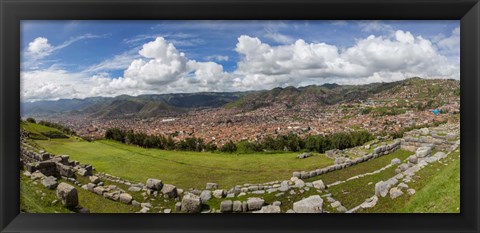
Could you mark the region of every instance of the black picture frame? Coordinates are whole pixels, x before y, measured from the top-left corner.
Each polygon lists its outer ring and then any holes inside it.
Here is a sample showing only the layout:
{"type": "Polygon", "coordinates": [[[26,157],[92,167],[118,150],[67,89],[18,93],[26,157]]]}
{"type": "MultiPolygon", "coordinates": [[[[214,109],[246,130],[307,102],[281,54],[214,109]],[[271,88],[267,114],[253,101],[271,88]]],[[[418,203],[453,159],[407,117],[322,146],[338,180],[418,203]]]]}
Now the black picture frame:
{"type": "Polygon", "coordinates": [[[480,142],[479,138],[480,84],[479,68],[480,64],[480,4],[478,0],[317,0],[222,0],[139,0],[119,0],[115,1],[101,0],[0,0],[1,31],[0,94],[0,167],[0,228],[2,232],[274,232],[463,232],[479,232],[479,200],[480,142]],[[34,20],[45,19],[74,19],[79,20],[94,19],[98,20],[107,19],[270,19],[392,19],[402,20],[451,19],[461,20],[461,181],[461,214],[325,214],[321,215],[301,214],[296,215],[282,214],[253,215],[247,214],[236,215],[222,214],[197,215],[105,214],[19,214],[19,156],[20,40],[20,20],[34,20]]]}

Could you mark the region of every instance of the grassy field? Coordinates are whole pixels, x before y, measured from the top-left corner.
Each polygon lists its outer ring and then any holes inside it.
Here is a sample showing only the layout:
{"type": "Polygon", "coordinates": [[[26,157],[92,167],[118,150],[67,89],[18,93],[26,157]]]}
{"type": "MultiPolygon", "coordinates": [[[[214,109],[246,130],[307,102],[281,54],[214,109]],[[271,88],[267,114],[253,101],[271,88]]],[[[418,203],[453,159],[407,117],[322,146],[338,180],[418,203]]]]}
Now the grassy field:
{"type": "MultiPolygon", "coordinates": [[[[263,153],[241,154],[171,151],[142,148],[108,140],[90,142],[74,137],[63,139],[48,139],[47,135],[55,135],[60,131],[44,126],[24,122],[21,127],[30,131],[36,140],[32,141],[37,146],[54,154],[67,154],[73,160],[91,164],[99,171],[122,177],[134,182],[145,182],[147,178],[157,178],[183,189],[194,188],[204,189],[206,182],[217,182],[221,188],[228,189],[237,184],[252,183],[261,183],[277,180],[285,180],[290,178],[293,171],[312,170],[332,165],[334,161],[321,154],[315,154],[311,157],[304,159],[297,159],[298,153],[263,153]]],[[[413,182],[408,183],[409,187],[416,190],[416,194],[412,196],[405,194],[393,200],[388,197],[380,198],[375,208],[359,210],[360,213],[460,213],[460,152],[456,151],[438,163],[433,163],[416,173],[413,182]]],[[[319,193],[313,188],[301,194],[291,194],[287,192],[277,198],[276,193],[250,194],[230,199],[235,200],[245,200],[249,197],[256,196],[263,198],[268,205],[277,200],[282,202],[281,209],[285,211],[292,208],[293,203],[311,195],[331,193],[334,198],[338,200],[348,209],[355,207],[374,194],[374,184],[381,180],[386,180],[394,176],[396,165],[381,172],[329,187],[323,193],[319,193]]],[[[35,184],[21,173],[21,208],[22,212],[46,213],[68,213],[73,211],[51,202],[56,199],[55,191],[46,189],[40,184],[35,184]]],[[[327,185],[337,181],[343,181],[354,176],[375,171],[391,163],[391,159],[398,158],[403,161],[414,152],[398,150],[390,154],[350,167],[305,180],[309,182],[320,179],[327,185]]],[[[112,201],[77,187],[81,204],[93,213],[126,213],[137,212],[140,208],[112,201]]],[[[154,206],[149,212],[154,213],[162,212],[165,208],[174,211],[175,200],[165,199],[161,196],[144,198],[140,192],[131,192],[134,199],[140,202],[149,202],[154,206]]],[[[204,205],[202,209],[218,209],[222,200],[213,198],[204,205]]],[[[328,212],[337,212],[325,202],[324,207],[328,212]]],[[[84,177],[77,177],[82,184],[90,181],[84,177]]],[[[127,191],[128,186],[121,184],[114,184],[127,191]]],[[[112,184],[108,180],[105,185],[112,184]]]]}
{"type": "Polygon", "coordinates": [[[237,184],[250,183],[261,183],[276,180],[290,179],[293,171],[302,170],[311,170],[331,165],[334,161],[321,154],[315,154],[311,157],[304,159],[295,158],[300,153],[275,153],[239,154],[196,152],[169,151],[154,149],[146,149],[107,140],[88,142],[72,138],[68,139],[37,140],[35,141],[39,146],[54,154],[67,154],[73,160],[92,164],[97,170],[121,177],[136,182],[144,182],[149,178],[157,178],[182,188],[204,188],[207,182],[216,182],[223,188],[230,188],[237,184]]]}

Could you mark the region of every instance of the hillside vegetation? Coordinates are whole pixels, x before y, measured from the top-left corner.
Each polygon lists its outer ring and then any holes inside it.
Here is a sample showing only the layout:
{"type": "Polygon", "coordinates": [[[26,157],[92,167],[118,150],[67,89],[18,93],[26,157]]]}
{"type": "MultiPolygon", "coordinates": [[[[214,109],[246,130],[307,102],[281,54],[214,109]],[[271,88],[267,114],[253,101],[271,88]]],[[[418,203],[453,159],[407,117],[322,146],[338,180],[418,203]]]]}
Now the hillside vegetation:
{"type": "Polygon", "coordinates": [[[400,99],[433,99],[429,107],[442,105],[446,98],[460,95],[460,82],[456,80],[429,80],[418,78],[412,78],[395,82],[385,83],[374,83],[362,85],[341,85],[335,84],[311,85],[303,87],[288,87],[282,88],[278,87],[270,90],[239,92],[211,92],[149,95],[130,96],[124,95],[113,97],[92,97],[81,100],[77,99],[50,101],[27,102],[21,104],[22,116],[49,116],[61,114],[86,114],[95,118],[109,118],[128,117],[147,118],[162,114],[179,114],[194,108],[216,108],[223,107],[227,109],[236,109],[244,111],[248,111],[271,106],[283,106],[288,108],[313,107],[362,101],[370,98],[383,99],[395,98],[400,99]]]}
{"type": "Polygon", "coordinates": [[[253,110],[264,107],[276,105],[283,105],[290,108],[307,105],[314,105],[320,106],[341,103],[349,103],[353,101],[359,101],[374,97],[379,99],[386,98],[404,98],[415,99],[434,98],[440,103],[442,98],[450,97],[459,95],[459,81],[455,80],[429,80],[418,78],[413,78],[395,82],[385,83],[374,83],[363,85],[349,85],[325,84],[320,86],[314,85],[303,87],[297,87],[275,88],[269,91],[264,91],[247,95],[224,106],[227,108],[235,108],[247,111],[253,110]]]}
{"type": "Polygon", "coordinates": [[[29,137],[33,139],[40,139],[59,138],[68,138],[68,136],[64,133],[58,129],[42,125],[29,122],[23,120],[20,124],[20,128],[24,130],[29,133],[29,137]]]}

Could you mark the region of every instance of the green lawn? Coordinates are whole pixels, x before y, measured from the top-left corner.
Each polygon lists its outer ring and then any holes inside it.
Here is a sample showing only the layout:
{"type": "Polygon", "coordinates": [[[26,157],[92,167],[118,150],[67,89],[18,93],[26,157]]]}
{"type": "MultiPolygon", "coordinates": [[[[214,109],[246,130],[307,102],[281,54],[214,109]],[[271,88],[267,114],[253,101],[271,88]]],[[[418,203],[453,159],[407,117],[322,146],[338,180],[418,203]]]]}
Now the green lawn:
{"type": "Polygon", "coordinates": [[[223,188],[230,188],[237,184],[252,183],[260,183],[272,181],[289,179],[293,171],[304,170],[311,170],[331,165],[334,161],[321,154],[315,154],[311,157],[304,159],[295,158],[300,153],[273,153],[239,154],[196,152],[168,151],[155,149],[146,149],[107,140],[88,142],[75,139],[53,139],[51,140],[36,140],[37,145],[54,154],[68,154],[72,160],[77,160],[83,163],[90,163],[99,171],[122,177],[135,182],[144,182],[149,178],[157,178],[182,188],[204,188],[207,182],[216,182],[223,188]]]}

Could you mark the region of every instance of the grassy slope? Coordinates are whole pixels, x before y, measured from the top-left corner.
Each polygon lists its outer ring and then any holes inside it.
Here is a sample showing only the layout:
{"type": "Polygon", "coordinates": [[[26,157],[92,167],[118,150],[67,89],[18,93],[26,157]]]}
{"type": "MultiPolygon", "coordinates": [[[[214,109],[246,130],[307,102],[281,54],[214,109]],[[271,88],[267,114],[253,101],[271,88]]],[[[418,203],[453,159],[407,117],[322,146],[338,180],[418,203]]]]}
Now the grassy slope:
{"type": "Polygon", "coordinates": [[[436,168],[430,170],[432,176],[430,181],[410,199],[410,201],[399,211],[404,212],[438,213],[460,213],[460,162],[459,153],[454,153],[450,158],[454,160],[449,161],[447,165],[438,165],[435,167],[445,166],[442,172],[436,172],[436,168]]]}
{"type": "Polygon", "coordinates": [[[314,181],[320,179],[326,184],[330,184],[336,181],[346,180],[347,179],[354,176],[374,171],[379,169],[391,163],[391,160],[397,158],[404,160],[413,153],[408,151],[402,150],[398,150],[392,153],[367,162],[365,162],[340,170],[321,175],[313,178],[307,179],[304,181],[309,182],[314,181]]]}
{"type": "Polygon", "coordinates": [[[415,176],[415,182],[408,183],[409,187],[416,190],[416,194],[412,196],[405,194],[393,200],[388,197],[379,199],[377,205],[373,208],[362,210],[359,212],[374,213],[458,213],[460,205],[460,163],[459,152],[454,152],[446,158],[442,160],[442,163],[434,163],[429,165],[418,172],[415,176]]]}
{"type": "MultiPolygon", "coordinates": [[[[328,188],[329,192],[332,193],[333,197],[341,202],[348,210],[362,203],[365,199],[374,195],[374,186],[376,182],[389,179],[395,175],[395,165],[379,173],[350,181],[334,186],[328,188]]],[[[310,180],[321,179],[327,184],[330,184],[336,181],[342,181],[354,176],[375,171],[391,163],[391,159],[398,158],[403,160],[413,153],[411,152],[402,150],[398,150],[393,153],[381,157],[376,159],[337,171],[326,174],[310,180]]]]}
{"type": "Polygon", "coordinates": [[[52,204],[52,201],[56,200],[55,193],[56,192],[46,189],[39,183],[35,184],[30,181],[29,178],[23,175],[20,175],[20,211],[23,213],[69,213],[73,212],[63,207],[59,204],[52,204]],[[43,199],[42,196],[41,191],[45,193],[43,199]]]}
{"type": "MultiPolygon", "coordinates": [[[[55,190],[51,190],[44,188],[38,180],[36,185],[27,177],[22,174],[20,176],[20,208],[22,212],[33,213],[73,213],[73,211],[63,207],[60,202],[52,205],[52,201],[57,200],[55,190]],[[42,199],[42,193],[44,194],[42,199]]],[[[138,211],[140,208],[112,201],[103,197],[85,190],[79,187],[75,186],[78,192],[80,205],[89,209],[91,213],[130,213],[138,211]]]]}
{"type": "Polygon", "coordinates": [[[334,162],[320,153],[306,159],[296,159],[296,153],[262,154],[244,154],[238,155],[232,154],[167,151],[155,149],[146,149],[105,140],[92,142],[78,141],[74,139],[56,139],[48,141],[37,139],[36,143],[50,152],[57,154],[69,154],[71,159],[86,163],[90,163],[95,166],[97,170],[119,176],[135,182],[144,182],[151,177],[162,179],[164,182],[174,184],[182,188],[188,188],[192,187],[203,188],[207,182],[217,182],[222,188],[229,188],[236,184],[251,183],[261,183],[274,180],[289,179],[293,171],[300,170],[310,170],[327,166],[334,162]]]}
{"type": "Polygon", "coordinates": [[[20,125],[21,128],[29,132],[30,133],[30,137],[34,139],[48,139],[48,137],[44,135],[60,135],[64,136],[64,133],[57,129],[38,124],[36,124],[28,122],[22,122],[20,125]]]}

